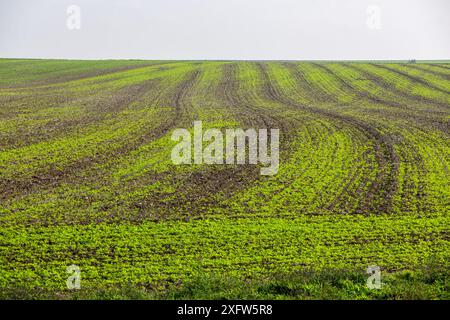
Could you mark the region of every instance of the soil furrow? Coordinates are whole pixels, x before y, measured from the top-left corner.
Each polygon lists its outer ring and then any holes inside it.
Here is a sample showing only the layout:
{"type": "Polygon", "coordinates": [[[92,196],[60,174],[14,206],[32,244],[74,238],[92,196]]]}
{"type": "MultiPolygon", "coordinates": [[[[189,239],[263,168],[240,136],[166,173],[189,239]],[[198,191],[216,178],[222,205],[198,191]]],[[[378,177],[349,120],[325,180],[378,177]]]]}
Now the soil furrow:
{"type": "Polygon", "coordinates": [[[368,79],[384,90],[391,92],[395,95],[402,97],[408,100],[419,102],[423,103],[424,102],[431,105],[441,107],[446,107],[443,104],[431,99],[425,97],[421,97],[410,93],[406,91],[399,90],[394,86],[381,77],[377,75],[372,72],[365,70],[355,64],[349,64],[345,64],[345,66],[359,73],[366,79],[368,79]]]}
{"type": "Polygon", "coordinates": [[[446,71],[450,70],[450,67],[446,66],[447,65],[437,64],[428,64],[431,66],[439,68],[443,70],[447,70],[446,71]]]}
{"type": "Polygon", "coordinates": [[[419,83],[424,86],[436,91],[449,95],[450,93],[449,91],[440,88],[435,86],[424,80],[418,77],[416,77],[406,73],[390,67],[383,65],[371,63],[370,65],[371,65],[378,68],[390,71],[396,74],[404,77],[413,82],[415,82],[419,83]]]}
{"type": "Polygon", "coordinates": [[[85,73],[68,75],[62,76],[50,77],[44,80],[34,81],[23,84],[6,86],[0,86],[0,89],[16,89],[31,88],[35,86],[39,86],[52,85],[60,84],[72,81],[87,79],[127,71],[140,69],[150,67],[155,67],[166,64],[171,62],[163,62],[155,64],[152,63],[148,64],[125,66],[122,66],[114,68],[95,70],[85,73]]]}
{"type": "MultiPolygon", "coordinates": [[[[29,179],[16,179],[12,181],[4,179],[0,180],[1,200],[20,195],[22,196],[35,190],[42,190],[57,187],[61,182],[68,181],[73,184],[80,180],[86,183],[86,179],[99,179],[95,175],[91,176],[87,175],[85,171],[89,168],[101,163],[104,163],[111,159],[116,159],[129,152],[136,149],[140,146],[153,140],[157,139],[165,134],[178,123],[180,122],[181,111],[182,105],[180,101],[188,88],[190,88],[199,76],[199,71],[193,71],[175,88],[172,99],[174,110],[174,116],[157,126],[156,128],[142,134],[118,148],[109,150],[107,152],[80,159],[68,165],[61,169],[48,169],[44,171],[38,171],[29,179]]],[[[130,103],[137,100],[131,99],[130,103]]]]}
{"type": "Polygon", "coordinates": [[[338,102],[337,98],[333,95],[326,92],[320,88],[309,81],[303,71],[298,68],[297,64],[293,63],[282,63],[290,72],[294,79],[296,79],[298,87],[302,90],[299,91],[307,93],[309,98],[312,99],[311,103],[325,103],[323,102],[335,103],[337,104],[338,102]]]}
{"type": "Polygon", "coordinates": [[[338,75],[333,71],[329,68],[322,64],[314,63],[315,66],[323,70],[329,74],[331,74],[334,78],[338,80],[339,84],[344,88],[350,91],[360,98],[371,102],[376,104],[380,104],[388,106],[397,108],[402,107],[400,103],[383,99],[377,96],[364,91],[360,91],[358,90],[348,82],[338,75]]]}
{"type": "Polygon", "coordinates": [[[351,126],[355,126],[367,134],[374,142],[374,149],[375,157],[379,167],[377,173],[376,179],[372,183],[366,196],[355,212],[358,213],[389,213],[392,206],[392,198],[397,188],[398,162],[398,158],[394,151],[392,143],[376,128],[372,125],[361,120],[349,116],[326,110],[302,105],[286,97],[280,95],[270,82],[266,82],[273,88],[267,91],[273,99],[283,104],[301,109],[333,119],[341,121],[351,126]]]}
{"type": "MultiPolygon", "coordinates": [[[[164,203],[165,212],[176,212],[188,219],[196,217],[211,211],[215,206],[226,212],[232,209],[220,204],[225,200],[260,179],[259,166],[246,164],[232,166],[206,165],[200,170],[176,176],[166,175],[169,180],[178,181],[177,198],[164,203]]],[[[279,120],[273,117],[270,113],[259,107],[254,106],[253,102],[241,98],[236,74],[237,70],[235,64],[225,64],[222,68],[222,78],[214,92],[218,99],[224,103],[228,112],[243,125],[243,129],[248,128],[277,128],[280,124],[279,120]]],[[[160,206],[158,198],[149,197],[144,200],[143,208],[153,208],[160,206]]],[[[145,214],[139,218],[145,220],[145,214]]]]}
{"type": "Polygon", "coordinates": [[[429,74],[433,75],[445,80],[450,80],[450,74],[445,73],[434,70],[427,68],[422,67],[424,66],[412,64],[409,64],[405,66],[408,68],[413,69],[429,74]]]}
{"type": "Polygon", "coordinates": [[[71,119],[54,119],[46,122],[44,126],[32,127],[27,127],[22,130],[11,135],[3,135],[2,139],[4,143],[2,144],[3,150],[22,147],[29,145],[56,138],[60,136],[69,134],[77,130],[84,130],[90,125],[95,125],[106,119],[112,115],[117,114],[125,109],[131,104],[151,92],[155,92],[158,88],[159,80],[152,79],[139,84],[124,88],[117,92],[107,97],[99,97],[100,101],[85,101],[77,98],[73,99],[68,103],[73,104],[80,103],[87,104],[87,110],[78,118],[74,117],[71,119]]]}

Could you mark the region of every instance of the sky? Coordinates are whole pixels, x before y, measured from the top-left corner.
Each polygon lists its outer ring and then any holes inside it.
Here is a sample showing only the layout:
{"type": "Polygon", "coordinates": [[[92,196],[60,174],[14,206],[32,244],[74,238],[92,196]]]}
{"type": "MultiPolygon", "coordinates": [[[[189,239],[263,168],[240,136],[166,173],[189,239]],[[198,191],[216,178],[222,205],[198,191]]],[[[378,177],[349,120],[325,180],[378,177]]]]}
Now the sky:
{"type": "Polygon", "coordinates": [[[5,58],[120,59],[193,60],[391,60],[418,59],[424,60],[450,59],[450,0],[445,0],[0,0],[0,57],[5,58]]]}

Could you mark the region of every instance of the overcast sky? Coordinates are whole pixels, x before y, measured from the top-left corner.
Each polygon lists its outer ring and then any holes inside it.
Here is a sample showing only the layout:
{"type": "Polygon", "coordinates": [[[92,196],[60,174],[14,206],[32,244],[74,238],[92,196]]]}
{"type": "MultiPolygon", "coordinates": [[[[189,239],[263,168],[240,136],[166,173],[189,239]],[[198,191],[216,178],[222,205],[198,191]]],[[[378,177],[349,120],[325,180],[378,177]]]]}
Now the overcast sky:
{"type": "Polygon", "coordinates": [[[450,59],[450,0],[68,0],[0,0],[0,57],[104,59],[110,58],[169,59],[287,59],[297,60],[340,59],[450,59]],[[77,9],[67,11],[72,4],[81,10],[78,21],[77,9]]]}

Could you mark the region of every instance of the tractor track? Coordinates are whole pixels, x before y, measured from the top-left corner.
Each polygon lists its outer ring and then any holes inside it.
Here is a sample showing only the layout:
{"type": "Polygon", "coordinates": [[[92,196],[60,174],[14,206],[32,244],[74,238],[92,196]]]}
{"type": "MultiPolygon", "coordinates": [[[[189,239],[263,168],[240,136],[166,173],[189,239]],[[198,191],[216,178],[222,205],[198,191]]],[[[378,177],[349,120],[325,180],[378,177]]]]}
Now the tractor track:
{"type": "Polygon", "coordinates": [[[369,212],[377,214],[390,212],[392,204],[392,198],[397,188],[397,183],[396,179],[398,168],[398,159],[393,147],[389,140],[384,137],[384,135],[371,125],[361,120],[349,116],[326,110],[307,106],[298,103],[290,99],[279,94],[271,83],[267,91],[270,97],[282,104],[296,108],[302,109],[318,115],[327,117],[327,118],[341,121],[362,131],[374,142],[374,151],[376,159],[380,169],[377,172],[377,177],[372,183],[366,196],[355,213],[365,213],[369,212]],[[372,200],[375,198],[381,200],[376,203],[372,200]]]}
{"type": "Polygon", "coordinates": [[[445,90],[435,86],[434,85],[429,83],[422,79],[417,77],[387,66],[373,63],[369,65],[382,69],[387,70],[396,74],[404,77],[413,82],[419,83],[424,86],[428,88],[445,94],[448,95],[450,94],[450,91],[445,90]]]}
{"type": "MultiPolygon", "coordinates": [[[[180,122],[181,111],[182,107],[181,101],[186,93],[185,93],[193,84],[199,76],[199,71],[193,71],[174,90],[172,100],[175,112],[174,117],[169,120],[162,123],[151,131],[140,134],[133,142],[129,141],[116,149],[109,150],[105,153],[79,159],[60,170],[54,170],[50,169],[43,171],[38,171],[29,178],[21,179],[17,178],[13,181],[6,179],[0,179],[0,189],[1,191],[0,200],[5,200],[15,196],[27,194],[34,191],[54,188],[64,181],[70,180],[71,183],[76,183],[80,178],[85,184],[86,180],[86,176],[80,174],[97,164],[107,162],[109,159],[121,157],[120,156],[136,149],[140,146],[146,143],[159,138],[180,122]]],[[[130,98],[129,103],[138,101],[130,98]]],[[[142,91],[141,97],[146,92],[142,91]]],[[[90,178],[95,180],[95,177],[90,178]]]]}
{"type": "Polygon", "coordinates": [[[421,65],[413,64],[409,64],[405,66],[408,68],[413,69],[432,75],[436,76],[444,80],[450,81],[450,74],[441,72],[427,68],[426,68],[421,65]]]}

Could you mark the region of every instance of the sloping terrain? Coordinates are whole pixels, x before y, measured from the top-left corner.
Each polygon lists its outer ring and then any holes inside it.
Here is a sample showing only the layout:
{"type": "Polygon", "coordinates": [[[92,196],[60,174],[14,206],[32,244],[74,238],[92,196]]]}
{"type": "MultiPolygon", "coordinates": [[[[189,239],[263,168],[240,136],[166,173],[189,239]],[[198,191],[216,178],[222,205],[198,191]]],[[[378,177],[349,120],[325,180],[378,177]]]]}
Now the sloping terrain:
{"type": "MultiPolygon", "coordinates": [[[[443,268],[447,280],[450,257],[449,237],[450,207],[450,64],[249,62],[105,61],[4,60],[0,64],[0,285],[5,292],[16,289],[64,292],[67,278],[66,267],[75,263],[82,269],[82,288],[97,290],[130,284],[135,287],[160,292],[173,287],[181,287],[187,281],[211,274],[251,281],[312,270],[345,270],[365,272],[368,266],[377,265],[386,273],[417,271],[433,264],[443,268]],[[190,128],[197,119],[210,128],[280,128],[280,169],[275,176],[261,176],[256,165],[173,165],[171,159],[171,132],[177,128],[190,128]]],[[[446,290],[449,284],[438,282],[436,290],[446,290]]]]}

